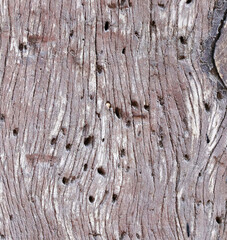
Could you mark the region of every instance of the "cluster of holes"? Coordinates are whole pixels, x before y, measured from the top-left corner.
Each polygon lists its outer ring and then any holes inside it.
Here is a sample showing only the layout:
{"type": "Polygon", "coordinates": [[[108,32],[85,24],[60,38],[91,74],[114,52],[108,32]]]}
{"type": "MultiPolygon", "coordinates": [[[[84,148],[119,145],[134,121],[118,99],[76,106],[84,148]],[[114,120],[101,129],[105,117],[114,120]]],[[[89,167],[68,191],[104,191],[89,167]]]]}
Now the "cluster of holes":
{"type": "Polygon", "coordinates": [[[16,136],[18,135],[19,129],[17,128],[16,127],[13,131],[13,135],[16,136]]]}
{"type": "Polygon", "coordinates": [[[185,45],[186,43],[187,45],[187,39],[185,37],[181,36],[180,39],[181,44],[185,45]]]}
{"type": "Polygon", "coordinates": [[[22,43],[20,43],[18,48],[19,48],[20,51],[27,50],[27,45],[22,43]]]}
{"type": "Polygon", "coordinates": [[[102,167],[98,167],[97,171],[100,175],[105,176],[106,173],[104,168],[101,166],[102,167]]]}
{"type": "Polygon", "coordinates": [[[87,146],[92,145],[94,140],[94,137],[92,136],[90,136],[84,139],[84,145],[87,146]]]}

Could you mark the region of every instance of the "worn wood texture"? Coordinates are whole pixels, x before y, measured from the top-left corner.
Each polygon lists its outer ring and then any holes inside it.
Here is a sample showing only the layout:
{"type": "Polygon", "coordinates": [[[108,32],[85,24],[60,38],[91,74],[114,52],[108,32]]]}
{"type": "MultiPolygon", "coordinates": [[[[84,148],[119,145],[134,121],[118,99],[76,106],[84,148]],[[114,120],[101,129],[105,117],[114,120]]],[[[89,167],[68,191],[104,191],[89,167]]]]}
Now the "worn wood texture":
{"type": "Polygon", "coordinates": [[[143,239],[170,239],[227,240],[227,117],[226,113],[227,95],[227,25],[226,20],[227,4],[225,0],[88,0],[0,0],[0,203],[0,239],[79,239],[108,239],[112,240],[143,239]]]}

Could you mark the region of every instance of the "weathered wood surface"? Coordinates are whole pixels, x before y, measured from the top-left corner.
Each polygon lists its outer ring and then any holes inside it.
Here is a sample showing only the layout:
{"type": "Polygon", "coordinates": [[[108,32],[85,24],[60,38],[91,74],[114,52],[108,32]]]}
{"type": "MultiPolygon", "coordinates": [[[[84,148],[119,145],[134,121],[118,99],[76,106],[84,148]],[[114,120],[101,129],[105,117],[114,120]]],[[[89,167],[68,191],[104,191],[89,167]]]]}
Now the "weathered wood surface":
{"type": "Polygon", "coordinates": [[[227,127],[226,104],[227,69],[226,60],[227,52],[226,1],[204,0],[96,0],[41,0],[0,0],[0,115],[0,233],[2,239],[122,239],[171,239],[222,240],[227,239],[227,175],[227,127]]]}

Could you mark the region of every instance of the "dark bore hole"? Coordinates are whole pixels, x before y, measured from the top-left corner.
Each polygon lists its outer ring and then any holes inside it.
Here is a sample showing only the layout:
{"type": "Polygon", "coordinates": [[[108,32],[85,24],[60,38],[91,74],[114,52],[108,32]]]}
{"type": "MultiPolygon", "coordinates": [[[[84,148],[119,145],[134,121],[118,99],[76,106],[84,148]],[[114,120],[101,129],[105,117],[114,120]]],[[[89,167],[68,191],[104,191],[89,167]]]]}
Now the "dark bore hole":
{"type": "Polygon", "coordinates": [[[193,1],[191,0],[187,0],[186,3],[187,4],[189,4],[193,1]]]}
{"type": "Polygon", "coordinates": [[[221,217],[217,216],[216,218],[216,222],[219,224],[223,223],[222,222],[222,221],[221,217]]]}
{"type": "Polygon", "coordinates": [[[149,111],[149,105],[144,105],[144,109],[147,111],[149,111]]]}
{"type": "Polygon", "coordinates": [[[63,177],[62,182],[65,186],[66,185],[69,183],[69,178],[63,177]]]}
{"type": "Polygon", "coordinates": [[[105,23],[105,27],[104,28],[106,32],[107,30],[108,32],[110,25],[109,21],[106,21],[105,23]]]}
{"type": "Polygon", "coordinates": [[[136,235],[137,239],[140,239],[140,236],[137,232],[136,235]]]}
{"type": "Polygon", "coordinates": [[[66,150],[69,151],[71,150],[72,144],[67,144],[66,146],[66,150]]]}
{"type": "Polygon", "coordinates": [[[13,219],[13,215],[9,215],[10,220],[12,221],[13,219]]]}
{"type": "Polygon", "coordinates": [[[93,196],[89,196],[89,202],[92,203],[96,200],[95,199],[93,196]]]}
{"type": "Polygon", "coordinates": [[[126,126],[129,127],[131,126],[131,121],[129,119],[126,123],[126,126]]]}
{"type": "Polygon", "coordinates": [[[102,142],[106,141],[105,140],[105,138],[102,138],[102,142]]]}
{"type": "Polygon", "coordinates": [[[71,30],[70,33],[70,37],[73,37],[74,33],[74,30],[71,30]]]}
{"type": "Polygon", "coordinates": [[[208,113],[210,111],[210,107],[209,104],[205,103],[204,105],[205,107],[205,109],[208,113]]]}
{"type": "Polygon", "coordinates": [[[84,171],[87,171],[88,165],[86,164],[84,164],[84,171]]]}
{"type": "Polygon", "coordinates": [[[156,26],[156,22],[154,21],[152,21],[151,24],[151,26],[155,27],[156,26]]]}
{"type": "Polygon", "coordinates": [[[186,43],[187,45],[187,41],[185,37],[181,36],[180,38],[180,42],[185,45],[186,43]]]}
{"type": "Polygon", "coordinates": [[[119,4],[124,5],[126,1],[127,0],[121,0],[121,3],[119,4]]]}
{"type": "Polygon", "coordinates": [[[140,37],[138,31],[135,31],[135,35],[138,39],[140,37]]]}
{"type": "Polygon", "coordinates": [[[105,176],[105,171],[103,167],[99,167],[97,170],[100,175],[105,176]]]}
{"type": "Polygon", "coordinates": [[[87,146],[91,145],[93,142],[93,136],[90,136],[84,139],[84,145],[87,146]]]}
{"type": "Polygon", "coordinates": [[[115,109],[115,113],[118,118],[120,119],[122,115],[121,112],[121,111],[117,106],[115,109]]]}
{"type": "Polygon", "coordinates": [[[180,60],[182,60],[186,58],[184,55],[179,55],[178,58],[180,60]]]}
{"type": "Polygon", "coordinates": [[[114,193],[112,197],[112,201],[113,203],[116,202],[118,197],[117,194],[114,193]]]}
{"type": "Polygon", "coordinates": [[[19,46],[19,50],[22,51],[23,51],[24,46],[23,43],[20,43],[19,46]]]}
{"type": "Polygon", "coordinates": [[[97,68],[96,68],[98,73],[101,74],[103,69],[103,67],[101,65],[97,64],[97,68]]]}
{"type": "Polygon", "coordinates": [[[17,128],[16,127],[13,131],[13,135],[16,136],[18,135],[19,129],[17,128]]]}
{"type": "Polygon", "coordinates": [[[51,143],[51,145],[55,145],[57,142],[57,138],[52,138],[51,143]]]}
{"type": "Polygon", "coordinates": [[[210,143],[210,140],[207,134],[206,137],[206,142],[209,143],[210,143]]]}
{"type": "Polygon", "coordinates": [[[5,120],[5,116],[2,114],[0,114],[0,121],[4,122],[5,120]]]}
{"type": "Polygon", "coordinates": [[[137,101],[133,100],[131,102],[132,107],[137,108],[138,108],[138,104],[137,101]]]}
{"type": "Polygon", "coordinates": [[[123,48],[122,50],[122,54],[125,54],[126,48],[123,48]]]}
{"type": "Polygon", "coordinates": [[[158,6],[161,8],[165,8],[165,5],[161,3],[158,3],[158,6]]]}
{"type": "Polygon", "coordinates": [[[222,100],[223,98],[223,97],[221,93],[222,92],[217,92],[217,98],[218,100],[222,100]]]}
{"type": "Polygon", "coordinates": [[[125,149],[122,149],[120,152],[120,156],[123,157],[125,156],[125,149]]]}
{"type": "Polygon", "coordinates": [[[184,157],[186,161],[189,161],[190,159],[188,154],[185,154],[184,157]]]}
{"type": "Polygon", "coordinates": [[[188,222],[186,225],[187,236],[190,237],[190,228],[188,222]]]}

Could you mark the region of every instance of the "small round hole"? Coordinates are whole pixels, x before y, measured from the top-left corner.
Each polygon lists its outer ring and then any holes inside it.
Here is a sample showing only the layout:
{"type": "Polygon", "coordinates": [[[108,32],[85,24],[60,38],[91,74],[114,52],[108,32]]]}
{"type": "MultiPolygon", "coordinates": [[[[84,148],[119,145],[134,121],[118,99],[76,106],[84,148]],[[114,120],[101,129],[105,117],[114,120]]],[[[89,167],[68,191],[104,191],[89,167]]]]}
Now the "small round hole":
{"type": "Polygon", "coordinates": [[[73,37],[74,33],[74,30],[71,30],[70,33],[70,37],[73,37]]]}
{"type": "Polygon", "coordinates": [[[217,98],[218,100],[222,100],[223,98],[223,97],[221,92],[217,92],[217,98]]]}
{"type": "Polygon", "coordinates": [[[118,118],[120,119],[121,117],[121,111],[117,106],[115,109],[115,113],[118,118]]]}
{"type": "Polygon", "coordinates": [[[140,236],[137,232],[136,235],[137,239],[140,239],[140,236]]]}
{"type": "Polygon", "coordinates": [[[52,138],[51,143],[51,145],[55,145],[57,142],[57,138],[52,138]]]}
{"type": "Polygon", "coordinates": [[[105,140],[105,138],[102,138],[102,142],[106,141],[105,140]]]}
{"type": "Polygon", "coordinates": [[[105,31],[108,31],[109,29],[110,24],[109,21],[106,21],[105,24],[105,28],[104,26],[105,31]]]}
{"type": "Polygon", "coordinates": [[[13,135],[16,136],[18,135],[19,129],[17,128],[16,127],[13,131],[13,135]]]}
{"type": "Polygon", "coordinates": [[[88,165],[86,164],[84,164],[84,171],[87,171],[88,165]]]}
{"type": "Polygon", "coordinates": [[[102,66],[97,64],[97,68],[96,68],[98,73],[101,74],[103,69],[103,67],[102,66]]]}
{"type": "Polygon", "coordinates": [[[94,144],[93,143],[93,136],[90,136],[84,139],[84,145],[87,146],[94,144]]]}
{"type": "Polygon", "coordinates": [[[18,48],[19,48],[20,51],[23,51],[24,46],[23,43],[20,43],[18,48]]]}
{"type": "Polygon", "coordinates": [[[126,123],[126,127],[128,127],[128,129],[131,125],[131,121],[129,119],[126,123]]]}
{"type": "Polygon", "coordinates": [[[100,175],[105,176],[105,171],[103,167],[99,167],[97,170],[100,175]]]}
{"type": "Polygon", "coordinates": [[[178,58],[180,60],[182,60],[186,58],[184,55],[179,55],[178,58]]]}
{"type": "Polygon", "coordinates": [[[66,150],[69,151],[71,150],[72,144],[67,144],[66,146],[66,150]]]}
{"type": "Polygon", "coordinates": [[[13,215],[9,215],[10,220],[12,221],[13,219],[13,215]]]}
{"type": "Polygon", "coordinates": [[[89,196],[89,202],[92,203],[96,200],[95,199],[93,196],[89,196]]]}
{"type": "Polygon", "coordinates": [[[117,194],[114,193],[112,197],[112,201],[113,203],[116,202],[118,197],[117,194]]]}
{"type": "Polygon", "coordinates": [[[138,108],[139,105],[138,105],[137,101],[133,100],[131,102],[132,107],[137,108],[138,108]]]}
{"type": "Polygon", "coordinates": [[[66,185],[69,183],[69,178],[63,177],[62,182],[65,186],[66,185]]]}
{"type": "Polygon", "coordinates": [[[192,1],[193,0],[186,0],[186,4],[190,4],[192,1]]]}
{"type": "Polygon", "coordinates": [[[147,111],[149,111],[149,105],[144,105],[144,109],[147,111]]]}
{"type": "Polygon", "coordinates": [[[185,37],[181,36],[180,39],[181,44],[185,45],[186,43],[187,45],[187,41],[185,37]]]}
{"type": "Polygon", "coordinates": [[[125,54],[126,48],[123,48],[122,50],[122,54],[125,54]]]}
{"type": "Polygon", "coordinates": [[[121,157],[124,157],[126,153],[125,154],[125,149],[121,149],[120,154],[121,157]]]}
{"type": "Polygon", "coordinates": [[[0,121],[4,122],[5,120],[5,116],[2,114],[0,114],[0,121]]]}
{"type": "Polygon", "coordinates": [[[210,107],[208,103],[205,103],[204,106],[206,111],[209,112],[210,111],[210,107]]]}
{"type": "Polygon", "coordinates": [[[216,218],[216,222],[219,224],[223,223],[222,222],[222,221],[221,217],[217,216],[216,218]]]}

